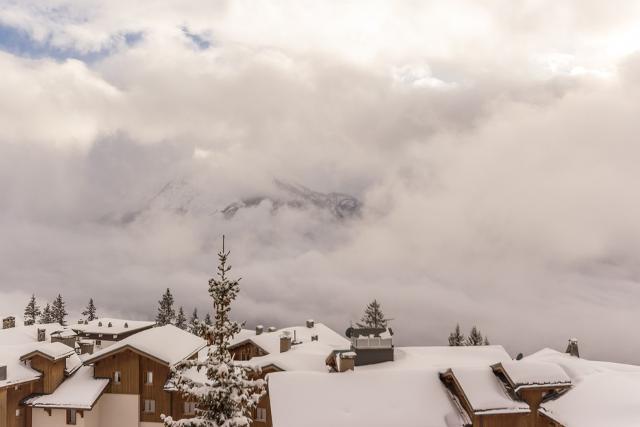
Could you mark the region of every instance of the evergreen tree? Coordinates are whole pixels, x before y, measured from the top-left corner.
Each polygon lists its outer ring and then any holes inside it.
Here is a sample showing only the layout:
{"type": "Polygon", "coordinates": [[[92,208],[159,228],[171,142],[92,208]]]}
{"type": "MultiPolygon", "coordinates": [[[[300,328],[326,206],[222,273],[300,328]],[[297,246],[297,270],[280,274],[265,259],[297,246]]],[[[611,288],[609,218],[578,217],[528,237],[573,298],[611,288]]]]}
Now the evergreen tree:
{"type": "Polygon", "coordinates": [[[175,311],[173,307],[174,300],[169,288],[167,288],[160,301],[158,311],[156,318],[156,322],[158,326],[164,326],[162,325],[172,324],[175,318],[175,311]]]}
{"type": "Polygon", "coordinates": [[[54,301],[51,308],[52,320],[53,322],[57,322],[61,325],[65,325],[65,319],[68,314],[65,308],[65,303],[60,293],[54,301]]]}
{"type": "Polygon", "coordinates": [[[51,307],[49,303],[48,302],[42,312],[39,324],[40,323],[43,324],[47,324],[52,323],[54,322],[53,315],[51,307]]]}
{"type": "Polygon", "coordinates": [[[479,329],[478,330],[476,326],[473,326],[471,331],[467,339],[467,345],[472,346],[479,346],[483,345],[483,338],[481,333],[479,329]]]}
{"type": "Polygon", "coordinates": [[[194,308],[193,312],[189,320],[189,323],[188,328],[189,332],[196,335],[201,335],[197,332],[199,332],[199,328],[200,322],[199,323],[197,308],[194,308]]]}
{"type": "Polygon", "coordinates": [[[389,319],[386,319],[382,311],[379,303],[375,299],[370,303],[369,303],[365,309],[364,315],[361,319],[361,323],[357,323],[358,326],[362,328],[364,327],[375,328],[386,328],[389,319]]]}
{"type": "Polygon", "coordinates": [[[81,313],[84,317],[85,316],[87,321],[91,321],[97,319],[98,317],[96,313],[96,308],[94,304],[94,302],[92,298],[90,298],[88,305],[85,310],[81,313]]]}
{"type": "Polygon", "coordinates": [[[186,319],[182,306],[180,306],[179,309],[176,319],[175,324],[175,326],[183,330],[187,330],[187,324],[186,319]]]}
{"type": "Polygon", "coordinates": [[[196,402],[196,416],[190,419],[174,420],[169,416],[161,416],[166,427],[248,427],[252,422],[250,415],[264,392],[265,385],[263,380],[249,380],[248,375],[252,372],[251,368],[237,364],[233,359],[228,347],[231,339],[241,330],[241,325],[230,320],[231,303],[236,299],[239,291],[239,281],[228,278],[227,274],[231,268],[227,263],[229,252],[224,251],[224,236],[222,251],[218,253],[219,263],[217,276],[209,281],[209,293],[213,300],[215,324],[208,328],[206,334],[210,339],[210,346],[206,360],[186,360],[171,370],[175,375],[173,381],[177,389],[185,398],[196,402]],[[205,370],[207,379],[202,383],[195,383],[187,374],[188,370],[195,367],[198,371],[205,370]]]}
{"type": "Polygon", "coordinates": [[[210,314],[208,313],[207,313],[204,319],[204,324],[208,326],[212,326],[213,325],[210,314]]]}
{"type": "Polygon", "coordinates": [[[484,338],[483,345],[487,346],[491,344],[490,343],[488,339],[488,336],[485,336],[484,338]]]}
{"type": "Polygon", "coordinates": [[[24,313],[24,325],[31,325],[35,324],[38,318],[41,314],[40,308],[36,302],[35,294],[32,294],[32,296],[29,301],[29,302],[25,308],[24,313]]]}
{"type": "Polygon", "coordinates": [[[450,334],[448,339],[449,343],[449,346],[464,346],[465,344],[465,336],[461,332],[459,324],[457,324],[455,330],[455,331],[450,334]]]}

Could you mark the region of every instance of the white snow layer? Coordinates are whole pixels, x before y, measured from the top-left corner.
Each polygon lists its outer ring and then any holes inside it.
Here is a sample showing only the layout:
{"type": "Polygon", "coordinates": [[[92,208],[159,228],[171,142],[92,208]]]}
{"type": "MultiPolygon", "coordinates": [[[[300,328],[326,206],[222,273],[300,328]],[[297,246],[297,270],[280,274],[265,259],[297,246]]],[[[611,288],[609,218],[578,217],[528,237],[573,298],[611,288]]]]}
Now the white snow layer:
{"type": "Polygon", "coordinates": [[[156,323],[152,321],[136,321],[123,319],[107,318],[99,318],[91,321],[86,324],[76,324],[70,325],[70,328],[74,330],[86,333],[111,335],[127,333],[141,329],[149,328],[156,323]]]}
{"type": "Polygon", "coordinates": [[[28,399],[24,402],[30,406],[39,407],[62,408],[91,409],[109,383],[109,379],[95,379],[93,376],[93,366],[83,366],[72,376],[64,381],[52,394],[39,396],[28,399]]]}
{"type": "Polygon", "coordinates": [[[542,362],[530,360],[522,360],[518,361],[506,361],[501,363],[504,370],[517,388],[521,388],[529,386],[536,386],[567,385],[571,383],[571,379],[567,374],[559,365],[548,362],[542,362]]]}

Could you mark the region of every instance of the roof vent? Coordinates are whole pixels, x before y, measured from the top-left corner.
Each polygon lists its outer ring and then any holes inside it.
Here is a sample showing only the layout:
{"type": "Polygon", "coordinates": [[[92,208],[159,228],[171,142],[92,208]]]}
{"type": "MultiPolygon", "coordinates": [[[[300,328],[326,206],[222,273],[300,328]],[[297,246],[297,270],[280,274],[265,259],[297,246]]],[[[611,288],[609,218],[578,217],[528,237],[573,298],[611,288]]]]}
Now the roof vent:
{"type": "Polygon", "coordinates": [[[46,339],[46,330],[44,329],[37,329],[37,340],[40,342],[44,342],[46,339]]]}
{"type": "Polygon", "coordinates": [[[0,381],[3,381],[7,379],[7,367],[5,364],[4,366],[0,366],[0,381]]]}
{"type": "Polygon", "coordinates": [[[77,323],[78,324],[84,324],[84,321],[81,319],[79,319],[77,323]]]}
{"type": "Polygon", "coordinates": [[[276,328],[272,326],[268,328],[267,331],[268,332],[275,332],[276,330],[276,328]]]}
{"type": "Polygon", "coordinates": [[[312,319],[308,319],[306,322],[307,329],[308,328],[313,328],[314,326],[314,320],[312,319]]]}
{"type": "Polygon", "coordinates": [[[85,320],[84,323],[86,325],[88,325],[88,320],[85,320]]]}
{"type": "Polygon", "coordinates": [[[311,338],[312,343],[314,341],[318,341],[318,335],[316,334],[317,335],[312,335],[311,338]]]}
{"type": "Polygon", "coordinates": [[[98,327],[102,327],[103,326],[101,321],[98,322],[98,327]]]}
{"type": "Polygon", "coordinates": [[[257,325],[255,329],[256,336],[257,335],[261,335],[263,333],[264,329],[263,325],[257,325]]]}
{"type": "Polygon", "coordinates": [[[128,324],[126,321],[124,324],[124,328],[128,328],[128,324]]]}
{"type": "Polygon", "coordinates": [[[579,355],[578,340],[575,338],[570,338],[568,346],[565,352],[575,357],[580,357],[579,355]]]}
{"type": "Polygon", "coordinates": [[[109,329],[110,328],[112,327],[112,323],[110,321],[108,324],[109,329]]]}

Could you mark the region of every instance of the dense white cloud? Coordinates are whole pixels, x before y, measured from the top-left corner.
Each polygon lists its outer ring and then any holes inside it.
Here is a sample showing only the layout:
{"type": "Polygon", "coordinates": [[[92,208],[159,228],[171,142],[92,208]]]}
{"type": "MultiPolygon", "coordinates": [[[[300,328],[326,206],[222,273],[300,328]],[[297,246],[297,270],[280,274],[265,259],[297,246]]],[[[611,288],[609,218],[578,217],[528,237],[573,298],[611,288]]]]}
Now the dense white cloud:
{"type": "Polygon", "coordinates": [[[640,343],[627,340],[627,327],[635,321],[633,301],[640,296],[639,216],[638,117],[637,5],[626,1],[624,17],[597,1],[555,2],[296,2],[66,2],[0,2],[0,24],[29,33],[33,47],[46,45],[50,55],[0,53],[0,235],[0,311],[32,292],[51,299],[59,290],[77,307],[92,295],[106,312],[148,317],[163,288],[172,287],[187,310],[203,301],[222,232],[228,235],[237,272],[245,278],[237,314],[251,322],[291,323],[315,316],[338,328],[346,327],[370,298],[377,297],[394,320],[399,342],[441,344],[457,321],[468,327],[475,323],[513,352],[563,345],[568,336],[578,336],[590,356],[636,361],[640,343]],[[361,216],[340,222],[322,210],[276,207],[279,191],[273,178],[303,184],[318,191],[350,193],[364,202],[361,216]],[[269,196],[263,202],[228,219],[218,211],[239,198],[269,196]],[[182,183],[156,196],[167,182],[182,183]]]}

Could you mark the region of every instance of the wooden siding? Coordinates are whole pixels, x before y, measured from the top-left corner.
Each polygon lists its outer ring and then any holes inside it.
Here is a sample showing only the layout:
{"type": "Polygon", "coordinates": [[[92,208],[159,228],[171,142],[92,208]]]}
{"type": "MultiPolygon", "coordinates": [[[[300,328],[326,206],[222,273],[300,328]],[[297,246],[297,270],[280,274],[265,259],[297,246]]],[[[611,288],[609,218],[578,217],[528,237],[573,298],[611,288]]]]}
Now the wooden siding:
{"type": "Polygon", "coordinates": [[[55,362],[39,355],[35,355],[29,359],[32,368],[42,373],[43,375],[42,379],[38,388],[36,388],[35,392],[50,394],[61,384],[64,379],[65,363],[65,359],[61,359],[55,362]]]}
{"type": "Polygon", "coordinates": [[[5,389],[0,389],[0,427],[7,427],[7,421],[8,416],[7,411],[7,390],[5,389]]]}
{"type": "Polygon", "coordinates": [[[27,383],[12,387],[11,387],[6,390],[6,409],[7,407],[6,427],[26,427],[27,416],[26,413],[27,412],[26,408],[20,405],[20,402],[26,397],[33,393],[35,388],[35,383],[27,383]],[[20,415],[16,417],[16,410],[20,409],[20,415]]]}
{"type": "Polygon", "coordinates": [[[257,357],[267,355],[268,353],[250,341],[243,344],[240,344],[229,349],[232,355],[233,355],[235,360],[249,360],[254,357],[257,357]]]}
{"type": "Polygon", "coordinates": [[[523,414],[502,414],[480,415],[474,416],[473,423],[473,427],[535,427],[535,425],[531,423],[532,419],[529,413],[525,413],[523,414]]]}
{"type": "Polygon", "coordinates": [[[167,415],[171,414],[171,397],[169,392],[164,391],[164,386],[169,377],[170,371],[168,367],[157,362],[144,357],[140,357],[140,421],[145,422],[162,422],[160,415],[163,414],[167,415]],[[144,400],[155,400],[155,413],[144,413],[144,400]],[[153,380],[152,384],[146,384],[147,372],[153,372],[153,380]]]}
{"type": "Polygon", "coordinates": [[[128,349],[105,358],[96,362],[94,374],[95,378],[107,378],[111,380],[106,393],[131,394],[140,394],[140,356],[128,349]],[[121,372],[121,379],[120,384],[115,384],[113,380],[115,371],[121,372]]]}

